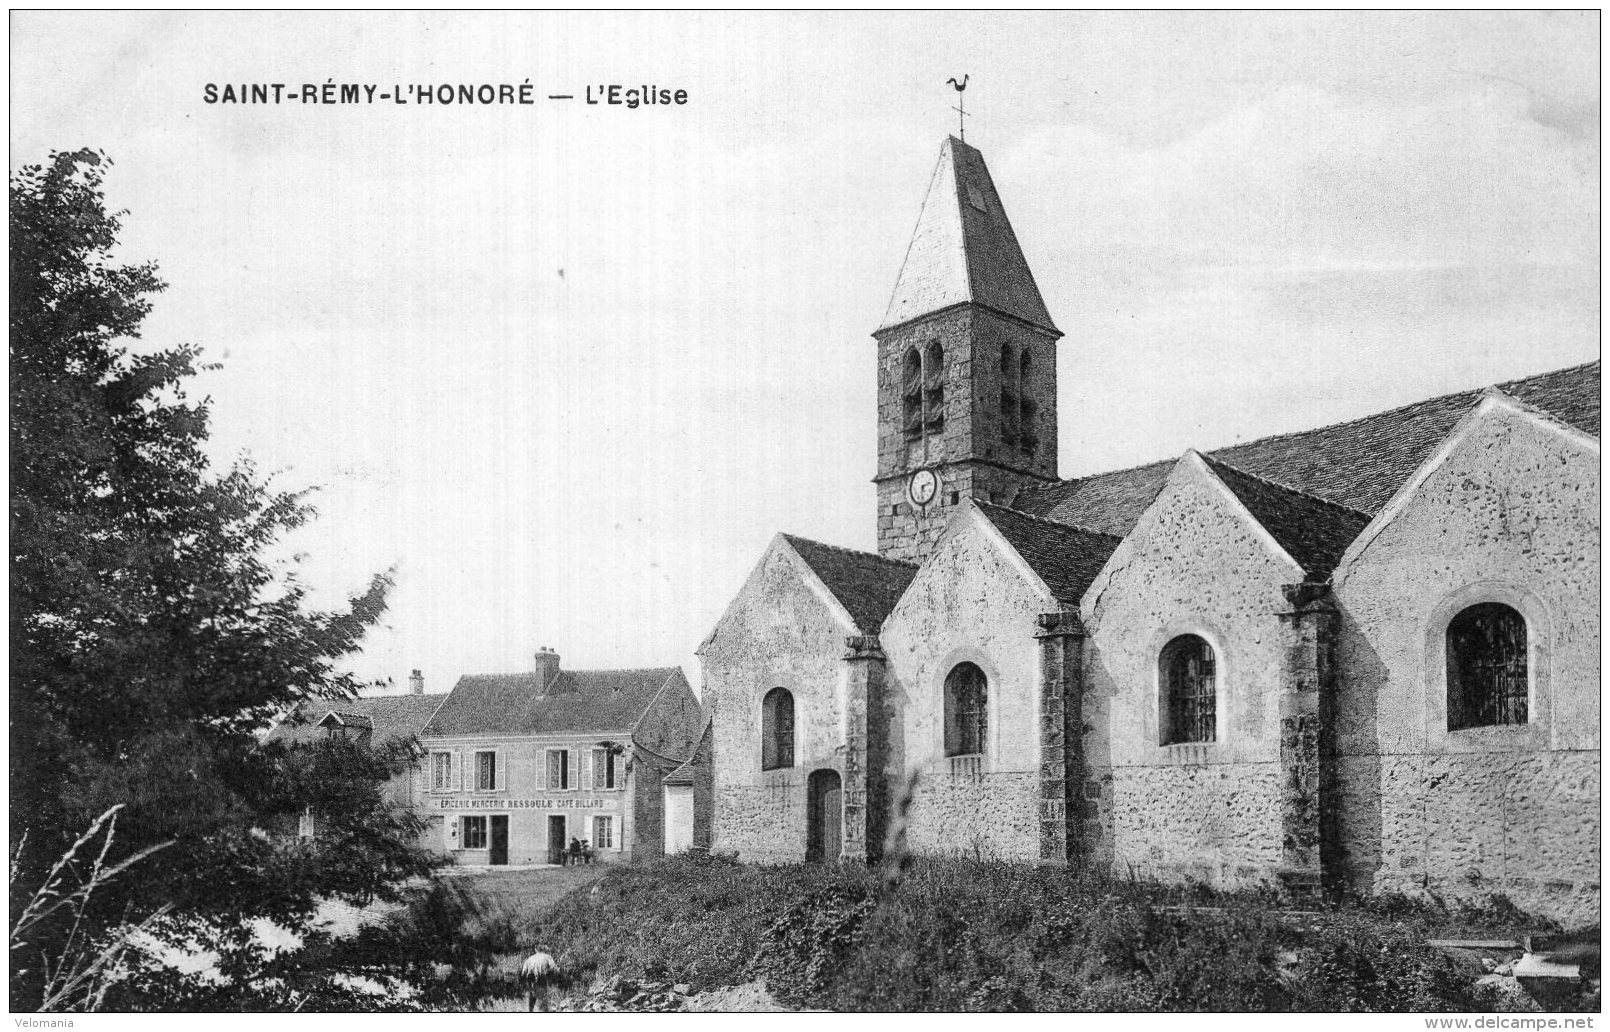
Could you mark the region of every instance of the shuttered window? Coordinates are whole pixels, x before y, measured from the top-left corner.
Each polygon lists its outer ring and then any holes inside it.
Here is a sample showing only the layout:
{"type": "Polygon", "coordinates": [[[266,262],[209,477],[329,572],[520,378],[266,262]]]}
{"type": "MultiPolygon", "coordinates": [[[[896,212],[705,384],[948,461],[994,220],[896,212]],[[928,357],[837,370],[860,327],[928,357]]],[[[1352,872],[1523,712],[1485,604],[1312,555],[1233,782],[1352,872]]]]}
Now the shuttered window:
{"type": "Polygon", "coordinates": [[[475,753],[475,791],[495,791],[499,786],[497,755],[495,751],[480,751],[475,753]]]}
{"type": "Polygon", "coordinates": [[[547,790],[567,790],[574,786],[573,767],[574,762],[570,749],[549,749],[547,753],[547,790]]]}
{"type": "Polygon", "coordinates": [[[616,757],[610,750],[603,748],[596,748],[591,751],[592,772],[593,776],[592,782],[594,790],[607,790],[616,788],[616,757]]]}
{"type": "Polygon", "coordinates": [[[615,848],[613,829],[613,817],[599,816],[594,818],[593,836],[592,843],[593,848],[599,850],[615,848]]]}
{"type": "Polygon", "coordinates": [[[436,752],[431,754],[431,791],[444,792],[452,790],[452,754],[447,752],[436,752]]]}

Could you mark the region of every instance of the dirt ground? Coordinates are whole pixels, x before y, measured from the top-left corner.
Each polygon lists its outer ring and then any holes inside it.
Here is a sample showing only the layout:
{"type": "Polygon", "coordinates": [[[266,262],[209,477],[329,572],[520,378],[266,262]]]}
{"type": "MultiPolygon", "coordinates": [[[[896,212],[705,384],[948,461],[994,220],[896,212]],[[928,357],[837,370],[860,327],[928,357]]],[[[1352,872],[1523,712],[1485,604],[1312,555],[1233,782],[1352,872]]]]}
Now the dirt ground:
{"type": "Polygon", "coordinates": [[[611,869],[611,865],[595,864],[578,866],[547,866],[512,869],[479,868],[460,872],[449,868],[438,876],[463,879],[495,905],[508,907],[517,912],[532,913],[548,907],[568,892],[596,881],[611,869]]]}

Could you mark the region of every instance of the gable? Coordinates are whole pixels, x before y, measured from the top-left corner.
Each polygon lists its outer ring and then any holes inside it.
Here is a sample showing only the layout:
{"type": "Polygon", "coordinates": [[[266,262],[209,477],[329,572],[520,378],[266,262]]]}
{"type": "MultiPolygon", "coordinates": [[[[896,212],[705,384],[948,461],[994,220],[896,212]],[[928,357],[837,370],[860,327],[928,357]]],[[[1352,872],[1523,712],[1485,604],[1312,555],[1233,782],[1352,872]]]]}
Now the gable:
{"type": "Polygon", "coordinates": [[[753,653],[759,642],[829,637],[841,643],[843,637],[860,633],[856,620],[801,557],[785,534],[776,535],[697,652],[708,664],[720,655],[753,653]]]}
{"type": "Polygon", "coordinates": [[[1176,463],[1169,478],[1097,575],[1085,597],[1083,611],[1089,621],[1108,592],[1125,587],[1162,598],[1177,590],[1199,594],[1203,586],[1219,582],[1229,592],[1233,583],[1253,577],[1287,583],[1303,579],[1305,571],[1201,455],[1190,451],[1176,463]]]}
{"type": "Polygon", "coordinates": [[[1054,610],[1060,604],[1053,590],[985,513],[981,503],[970,501],[957,510],[885,623],[886,630],[898,623],[929,623],[936,612],[952,612],[970,609],[985,610],[980,602],[996,603],[1009,599],[1032,600],[1036,613],[1054,610]]]}
{"type": "Polygon", "coordinates": [[[421,735],[433,715],[448,697],[447,692],[434,694],[379,696],[341,700],[307,700],[269,732],[264,742],[300,743],[321,739],[327,734],[325,721],[370,730],[376,744],[392,739],[405,739],[421,735]]]}
{"type": "Polygon", "coordinates": [[[1465,523],[1485,543],[1529,529],[1522,525],[1536,520],[1562,517],[1569,508],[1582,523],[1575,532],[1579,550],[1589,544],[1582,535],[1598,538],[1599,442],[1575,425],[1531,409],[1496,391],[1483,400],[1365,528],[1343,556],[1338,576],[1344,576],[1399,521],[1432,519],[1438,540],[1463,542],[1459,547],[1472,548],[1479,543],[1450,535],[1451,527],[1465,523]]]}

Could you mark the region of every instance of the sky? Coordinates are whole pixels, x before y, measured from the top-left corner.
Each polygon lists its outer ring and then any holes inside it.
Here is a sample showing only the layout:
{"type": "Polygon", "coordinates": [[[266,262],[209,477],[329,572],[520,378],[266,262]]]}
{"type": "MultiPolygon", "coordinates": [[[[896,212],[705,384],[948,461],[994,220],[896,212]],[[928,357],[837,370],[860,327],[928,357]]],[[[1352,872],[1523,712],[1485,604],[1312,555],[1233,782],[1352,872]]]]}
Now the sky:
{"type": "Polygon", "coordinates": [[[1060,474],[1073,477],[1346,419],[1408,402],[1597,359],[1599,322],[1600,26],[1597,13],[520,14],[12,13],[10,168],[87,145],[109,154],[108,204],[126,210],[121,257],[157,261],[167,282],[138,348],[198,343],[221,368],[201,375],[192,393],[212,398],[214,462],[248,459],[284,489],[314,488],[319,518],[283,543],[318,605],[339,606],[378,570],[396,570],[389,610],[350,668],[402,690],[413,667],[439,692],[463,674],[527,670],[539,644],[554,647],[570,669],[682,664],[697,687],[696,650],[778,531],[875,550],[875,329],[881,321],[942,140],[957,127],[949,78],[969,74],[967,140],[981,150],[1058,327],[1060,474]],[[207,105],[206,84],[531,84],[533,105],[207,105]],[[584,91],[612,83],[687,90],[686,105],[589,106],[584,91]]]}

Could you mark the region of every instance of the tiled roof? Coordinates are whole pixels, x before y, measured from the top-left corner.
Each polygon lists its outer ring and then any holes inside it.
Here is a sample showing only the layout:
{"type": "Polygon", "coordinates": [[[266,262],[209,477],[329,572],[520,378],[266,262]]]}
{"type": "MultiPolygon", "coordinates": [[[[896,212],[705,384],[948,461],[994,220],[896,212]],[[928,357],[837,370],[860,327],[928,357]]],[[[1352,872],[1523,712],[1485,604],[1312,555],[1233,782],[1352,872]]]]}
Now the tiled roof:
{"type": "MultiPolygon", "coordinates": [[[[1372,515],[1379,511],[1482,397],[1481,389],[1434,398],[1360,419],[1306,431],[1265,438],[1208,452],[1208,457],[1260,478],[1372,515]]],[[[1163,462],[1071,480],[1019,494],[1016,507],[1032,514],[1108,533],[1126,534],[1160,489],[1174,463],[1163,462]]],[[[1503,392],[1585,432],[1599,434],[1600,363],[1596,362],[1497,385],[1503,392]]]]}
{"type": "Polygon", "coordinates": [[[1205,459],[1206,464],[1278,543],[1312,578],[1323,579],[1329,576],[1348,546],[1372,519],[1365,513],[1286,488],[1211,459],[1205,459]]]}
{"type": "Polygon", "coordinates": [[[696,767],[693,758],[691,758],[665,776],[662,780],[662,784],[674,786],[694,784],[696,767]]]}
{"type": "Polygon", "coordinates": [[[333,723],[343,726],[357,727],[372,731],[373,723],[367,715],[348,711],[332,710],[320,721],[321,725],[333,723]]]}
{"type": "Polygon", "coordinates": [[[1059,602],[1069,606],[1075,606],[1120,542],[1120,537],[1095,532],[1036,517],[1008,508],[984,502],[975,502],[979,509],[1050,589],[1059,602]]]}
{"type": "Polygon", "coordinates": [[[326,733],[318,724],[334,711],[348,725],[364,726],[360,721],[367,721],[372,730],[372,741],[376,744],[392,738],[405,738],[418,736],[437,709],[449,696],[445,693],[381,696],[334,701],[324,700],[305,700],[294,713],[272,729],[264,741],[292,743],[312,741],[323,737],[326,733]]]}
{"type": "Polygon", "coordinates": [[[1054,331],[1054,327],[980,152],[953,137],[945,141],[882,325],[885,329],[958,303],[972,301],[1054,331]]]}
{"type": "Polygon", "coordinates": [[[561,671],[543,695],[538,695],[536,672],[494,675],[466,675],[461,678],[423,733],[438,736],[486,734],[540,734],[582,732],[606,732],[624,735],[630,731],[662,687],[674,679],[686,682],[679,667],[635,669],[561,671]]]}
{"type": "Polygon", "coordinates": [[[785,534],[784,538],[846,609],[860,631],[865,634],[876,634],[883,621],[905,591],[917,569],[913,564],[883,558],[875,554],[851,550],[785,534]]]}

